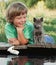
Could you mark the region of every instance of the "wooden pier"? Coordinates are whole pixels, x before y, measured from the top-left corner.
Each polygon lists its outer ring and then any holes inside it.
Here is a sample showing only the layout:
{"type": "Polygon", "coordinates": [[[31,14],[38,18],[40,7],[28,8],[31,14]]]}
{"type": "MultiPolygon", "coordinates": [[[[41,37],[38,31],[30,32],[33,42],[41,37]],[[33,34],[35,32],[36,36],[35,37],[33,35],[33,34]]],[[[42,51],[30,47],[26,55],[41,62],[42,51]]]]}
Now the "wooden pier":
{"type": "MultiPolygon", "coordinates": [[[[20,54],[18,55],[36,55],[34,54],[38,55],[41,55],[46,56],[44,55],[48,56],[53,55],[51,56],[56,56],[56,44],[44,44],[46,45],[42,44],[30,44],[26,45],[14,46],[16,47],[14,48],[20,51],[20,54]]],[[[13,45],[8,44],[10,43],[0,42],[0,54],[5,54],[5,55],[10,53],[6,51],[8,50],[7,49],[13,45]]]]}
{"type": "MultiPolygon", "coordinates": [[[[33,44],[23,45],[15,46],[15,49],[19,49],[17,50],[22,49],[35,48],[45,48],[43,49],[48,48],[54,48],[55,49],[56,48],[56,44],[50,44],[46,43],[48,44],[33,44]]],[[[10,47],[13,46],[8,43],[4,42],[0,42],[0,50],[6,50],[10,47]]]]}

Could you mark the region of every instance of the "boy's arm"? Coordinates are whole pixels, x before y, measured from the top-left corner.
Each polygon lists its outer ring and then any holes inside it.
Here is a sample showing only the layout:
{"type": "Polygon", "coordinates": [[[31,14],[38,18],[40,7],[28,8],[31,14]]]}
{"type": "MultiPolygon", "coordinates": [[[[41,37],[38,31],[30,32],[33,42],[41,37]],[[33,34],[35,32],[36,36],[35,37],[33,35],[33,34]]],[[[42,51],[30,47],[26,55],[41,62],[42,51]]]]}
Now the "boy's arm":
{"type": "Polygon", "coordinates": [[[12,29],[11,31],[11,28],[7,26],[6,28],[5,26],[5,33],[9,43],[13,45],[20,45],[20,43],[13,31],[12,29]]]}
{"type": "Polygon", "coordinates": [[[27,39],[25,39],[25,37],[24,37],[23,32],[20,31],[21,30],[21,28],[19,29],[19,31],[18,31],[19,33],[18,33],[18,36],[16,37],[14,33],[13,30],[10,29],[10,28],[7,27],[5,28],[5,33],[9,43],[13,45],[20,45],[20,44],[23,44],[23,45],[26,44],[28,41],[27,39]],[[17,38],[18,37],[18,38],[17,38]]]}
{"type": "Polygon", "coordinates": [[[18,35],[18,39],[20,43],[20,44],[24,45],[28,43],[28,39],[26,38],[25,37],[23,33],[24,25],[20,25],[19,27],[16,27],[18,35]]]}
{"type": "Polygon", "coordinates": [[[20,44],[24,45],[28,43],[28,39],[26,39],[23,33],[24,26],[22,25],[19,26],[21,27],[16,27],[18,35],[18,39],[20,42],[20,44]]]}
{"type": "Polygon", "coordinates": [[[16,27],[18,35],[18,39],[21,43],[21,44],[25,45],[25,44],[29,43],[29,40],[33,40],[33,38],[34,34],[33,36],[34,28],[33,24],[29,24],[31,25],[27,26],[27,28],[24,35],[23,31],[24,27],[25,26],[20,27],[16,27]]]}
{"type": "Polygon", "coordinates": [[[28,43],[28,39],[26,39],[23,33],[23,31],[19,30],[18,33],[18,39],[22,45],[24,45],[28,43]]]}
{"type": "Polygon", "coordinates": [[[9,41],[8,42],[13,45],[17,45],[15,46],[20,45],[20,42],[16,39],[18,38],[11,38],[7,40],[9,41]]]}

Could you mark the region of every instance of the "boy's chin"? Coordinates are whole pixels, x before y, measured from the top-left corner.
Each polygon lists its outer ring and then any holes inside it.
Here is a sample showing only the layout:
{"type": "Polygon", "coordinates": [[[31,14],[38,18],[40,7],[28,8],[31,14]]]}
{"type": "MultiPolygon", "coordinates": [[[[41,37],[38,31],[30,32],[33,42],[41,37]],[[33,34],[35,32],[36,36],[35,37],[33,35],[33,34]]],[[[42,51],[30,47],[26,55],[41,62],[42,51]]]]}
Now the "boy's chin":
{"type": "Polygon", "coordinates": [[[18,25],[14,25],[16,27],[20,27],[18,25]]]}

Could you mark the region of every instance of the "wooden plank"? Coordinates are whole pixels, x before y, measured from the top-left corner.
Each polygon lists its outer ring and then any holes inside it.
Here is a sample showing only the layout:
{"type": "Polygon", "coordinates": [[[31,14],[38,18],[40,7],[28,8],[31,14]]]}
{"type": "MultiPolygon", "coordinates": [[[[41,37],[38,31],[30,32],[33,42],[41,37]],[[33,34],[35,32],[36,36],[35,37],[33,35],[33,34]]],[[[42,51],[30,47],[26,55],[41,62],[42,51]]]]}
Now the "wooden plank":
{"type": "Polygon", "coordinates": [[[52,44],[52,48],[56,48],[56,44],[52,44]]]}
{"type": "MultiPolygon", "coordinates": [[[[31,44],[25,45],[15,46],[15,49],[21,49],[34,48],[56,48],[56,44],[51,44],[45,43],[47,44],[31,44]]],[[[0,42],[0,50],[6,50],[13,45],[11,45],[11,44],[3,42],[0,42]]]]}
{"type": "Polygon", "coordinates": [[[11,44],[3,42],[0,42],[0,50],[6,50],[11,46],[13,46],[11,44]]]}
{"type": "MultiPolygon", "coordinates": [[[[17,50],[22,49],[27,49],[27,46],[25,45],[21,45],[23,46],[15,46],[14,50],[15,49],[19,49],[17,50]]],[[[10,47],[0,47],[0,50],[6,50],[10,47]]]]}
{"type": "Polygon", "coordinates": [[[27,45],[21,45],[19,46],[15,46],[15,49],[27,49],[27,45]]]}
{"type": "Polygon", "coordinates": [[[46,43],[45,46],[45,48],[52,48],[52,44],[46,43]]]}
{"type": "Polygon", "coordinates": [[[3,42],[0,42],[0,47],[8,47],[13,46],[11,44],[3,42]]]}
{"type": "Polygon", "coordinates": [[[41,44],[28,44],[27,47],[35,48],[39,47],[37,48],[45,48],[45,45],[41,44]]]}
{"type": "MultiPolygon", "coordinates": [[[[13,45],[11,45],[11,44],[3,42],[0,42],[0,50],[6,50],[13,45]]],[[[21,45],[19,46],[15,46],[15,49],[27,49],[27,45],[21,45]]]]}
{"type": "Polygon", "coordinates": [[[43,44],[28,44],[27,46],[31,48],[56,48],[56,44],[52,44],[46,43],[45,45],[43,44]]]}

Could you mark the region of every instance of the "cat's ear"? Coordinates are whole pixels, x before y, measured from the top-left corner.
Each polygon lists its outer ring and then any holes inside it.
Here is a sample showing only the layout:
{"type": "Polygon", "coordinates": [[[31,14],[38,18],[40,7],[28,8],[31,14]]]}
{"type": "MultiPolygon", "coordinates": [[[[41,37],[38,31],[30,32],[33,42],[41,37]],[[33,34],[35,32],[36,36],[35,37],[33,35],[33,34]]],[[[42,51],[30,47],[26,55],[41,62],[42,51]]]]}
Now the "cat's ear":
{"type": "Polygon", "coordinates": [[[43,17],[42,18],[41,16],[40,21],[43,22],[43,17]]]}
{"type": "Polygon", "coordinates": [[[34,17],[33,20],[35,22],[38,20],[34,17]]]}

